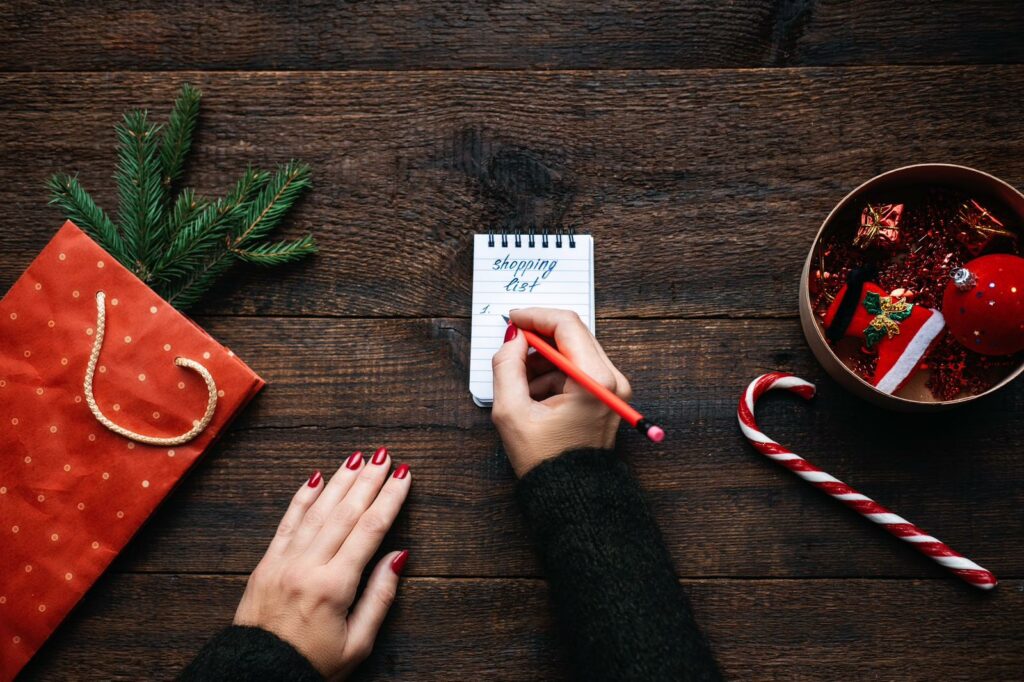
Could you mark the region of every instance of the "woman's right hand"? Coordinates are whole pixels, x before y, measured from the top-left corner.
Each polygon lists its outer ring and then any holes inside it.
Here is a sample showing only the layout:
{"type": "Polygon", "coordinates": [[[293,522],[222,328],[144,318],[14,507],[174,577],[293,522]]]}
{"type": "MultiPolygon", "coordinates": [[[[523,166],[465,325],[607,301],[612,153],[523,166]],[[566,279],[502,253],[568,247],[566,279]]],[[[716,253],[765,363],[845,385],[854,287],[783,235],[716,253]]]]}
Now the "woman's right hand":
{"type": "Polygon", "coordinates": [[[504,343],[492,359],[494,390],[493,417],[516,475],[520,477],[543,461],[571,450],[586,448],[613,448],[620,417],[537,353],[528,353],[528,344],[518,328],[528,329],[554,340],[559,351],[595,380],[627,401],[632,397],[629,382],[608,359],[599,343],[574,312],[555,309],[530,308],[512,311],[504,343]]]}

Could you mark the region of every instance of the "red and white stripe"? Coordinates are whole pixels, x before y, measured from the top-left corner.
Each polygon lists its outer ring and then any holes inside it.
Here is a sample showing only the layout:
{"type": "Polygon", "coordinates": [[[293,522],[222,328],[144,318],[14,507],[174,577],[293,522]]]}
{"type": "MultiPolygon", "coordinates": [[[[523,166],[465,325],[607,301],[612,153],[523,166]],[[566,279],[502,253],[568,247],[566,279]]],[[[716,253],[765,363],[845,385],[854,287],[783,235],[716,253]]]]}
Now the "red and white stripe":
{"type": "Polygon", "coordinates": [[[918,527],[790,451],[761,432],[754,419],[755,402],[766,392],[773,389],[785,389],[805,399],[813,398],[815,391],[815,385],[789,374],[775,372],[761,375],[749,385],[739,403],[738,418],[741,430],[755,448],[761,453],[872,521],[882,526],[891,534],[913,545],[917,550],[931,558],[968,583],[982,589],[992,589],[998,581],[991,572],[957,553],[936,538],[927,534],[918,527]]]}

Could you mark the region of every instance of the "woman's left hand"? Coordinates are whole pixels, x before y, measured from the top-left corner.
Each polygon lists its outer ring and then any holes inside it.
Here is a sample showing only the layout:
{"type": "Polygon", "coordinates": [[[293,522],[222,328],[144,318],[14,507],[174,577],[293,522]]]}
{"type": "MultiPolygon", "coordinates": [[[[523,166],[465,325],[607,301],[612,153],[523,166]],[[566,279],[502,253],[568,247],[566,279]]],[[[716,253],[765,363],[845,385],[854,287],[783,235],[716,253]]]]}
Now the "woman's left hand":
{"type": "Polygon", "coordinates": [[[358,451],[349,458],[326,484],[318,471],[296,492],[263,559],[252,573],[235,615],[234,624],[261,627],[293,645],[328,679],[344,679],[369,655],[379,629],[396,594],[400,574],[407,556],[406,551],[389,553],[376,565],[358,602],[355,597],[363,571],[379,547],[407,497],[411,483],[408,466],[401,465],[391,474],[391,458],[383,447],[367,462],[358,451]]]}

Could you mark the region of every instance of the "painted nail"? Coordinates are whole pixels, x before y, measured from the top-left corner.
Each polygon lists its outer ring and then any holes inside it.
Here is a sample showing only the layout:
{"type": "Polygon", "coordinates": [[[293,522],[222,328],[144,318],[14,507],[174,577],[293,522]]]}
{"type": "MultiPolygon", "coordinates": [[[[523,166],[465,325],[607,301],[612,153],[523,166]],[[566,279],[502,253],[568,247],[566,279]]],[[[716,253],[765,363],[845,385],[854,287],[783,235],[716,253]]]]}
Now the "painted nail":
{"type": "Polygon", "coordinates": [[[307,485],[311,488],[316,488],[322,480],[322,476],[321,471],[317,470],[310,476],[307,485]]]}
{"type": "Polygon", "coordinates": [[[356,451],[350,456],[346,462],[345,466],[352,470],[358,469],[361,465],[363,460],[363,453],[360,451],[356,451]]]}
{"type": "Polygon", "coordinates": [[[504,342],[506,343],[510,341],[516,337],[518,330],[515,324],[510,323],[507,328],[504,337],[504,342]]]}
{"type": "Polygon", "coordinates": [[[394,471],[393,476],[396,479],[404,479],[407,475],[410,467],[406,464],[402,464],[394,471]]]}
{"type": "Polygon", "coordinates": [[[401,575],[408,558],[408,550],[403,550],[391,561],[391,570],[397,575],[401,575]]]}
{"type": "Polygon", "coordinates": [[[383,464],[386,460],[388,455],[388,451],[386,447],[379,447],[375,452],[371,460],[373,464],[378,465],[383,464]]]}

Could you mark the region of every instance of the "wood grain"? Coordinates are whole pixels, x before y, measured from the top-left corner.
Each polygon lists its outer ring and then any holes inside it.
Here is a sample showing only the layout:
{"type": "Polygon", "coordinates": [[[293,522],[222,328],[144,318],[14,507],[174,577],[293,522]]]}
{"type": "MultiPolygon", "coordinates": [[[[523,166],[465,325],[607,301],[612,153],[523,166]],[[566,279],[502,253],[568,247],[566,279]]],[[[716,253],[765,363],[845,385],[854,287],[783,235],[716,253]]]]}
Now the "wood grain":
{"type": "MultiPolygon", "coordinates": [[[[926,680],[975,678],[982,670],[984,679],[1015,679],[1019,673],[1020,633],[1024,623],[1024,584],[1017,580],[985,594],[946,581],[870,580],[700,580],[682,582],[693,601],[696,615],[708,634],[728,680],[875,679],[926,680]]],[[[406,579],[373,654],[355,678],[361,680],[427,680],[480,679],[509,681],[566,679],[560,648],[550,625],[545,583],[534,580],[462,580],[406,579]]],[[[26,670],[23,680],[168,679],[190,660],[208,637],[229,621],[244,585],[243,577],[117,575],[101,581],[26,670]]]]}
{"type": "MultiPolygon", "coordinates": [[[[648,495],[682,576],[944,576],[941,569],[751,450],[734,423],[737,399],[748,381],[768,368],[788,369],[820,384],[820,394],[810,405],[785,395],[766,398],[758,416],[767,433],[896,510],[1003,577],[1024,576],[1024,551],[1017,540],[1024,532],[1024,481],[1015,440],[1004,435],[1022,431],[1023,395],[1019,386],[957,412],[958,419],[897,416],[861,404],[825,377],[807,353],[796,321],[706,321],[698,322],[609,320],[601,323],[598,338],[634,384],[637,403],[666,426],[670,440],[656,448],[625,428],[619,440],[648,495]]],[[[190,476],[114,567],[116,571],[247,572],[257,563],[293,491],[315,468],[328,472],[353,450],[389,445],[396,459],[412,464],[414,491],[387,547],[409,547],[418,559],[409,567],[414,575],[471,576],[536,576],[540,574],[513,498],[514,480],[486,411],[468,401],[464,366],[468,329],[467,320],[353,320],[238,318],[200,318],[199,322],[269,380],[269,385],[213,453],[190,476]]]]}
{"type": "Polygon", "coordinates": [[[878,172],[917,161],[961,162],[1024,184],[1024,121],[1013,106],[1024,96],[1024,8],[1013,2],[749,1],[739,3],[516,0],[482,3],[375,3],[109,0],[86,3],[12,1],[0,7],[0,292],[11,284],[63,220],[46,202],[44,180],[57,170],[75,172],[103,206],[115,207],[113,126],[124,109],[143,106],[162,119],[180,82],[192,81],[206,92],[196,154],[187,179],[204,194],[222,193],[249,162],[268,164],[298,157],[313,164],[316,187],[290,221],[285,233],[316,232],[323,253],[276,275],[240,271],[196,312],[199,322],[271,383],[152,518],[25,672],[23,679],[163,679],[173,676],[230,615],[294,488],[315,468],[328,471],[353,449],[385,444],[413,469],[414,491],[384,546],[412,551],[400,598],[360,679],[566,679],[538,565],[513,498],[515,482],[486,411],[472,407],[466,391],[471,233],[488,229],[575,228],[596,235],[598,338],[633,382],[639,404],[668,428],[669,441],[656,448],[623,431],[620,448],[645,489],[685,587],[729,679],[1017,679],[1024,626],[1024,480],[1014,435],[1024,430],[1024,395],[1018,385],[947,416],[901,416],[868,407],[828,380],[806,349],[795,318],[798,272],[820,220],[847,191],[878,172]],[[1002,578],[994,594],[975,591],[752,451],[737,431],[733,413],[741,390],[753,376],[769,369],[787,369],[819,384],[819,396],[807,406],[793,397],[767,397],[757,413],[766,432],[940,537],[1002,578]]]}
{"type": "Polygon", "coordinates": [[[471,233],[494,227],[577,227],[596,236],[597,304],[601,317],[795,316],[798,273],[820,221],[847,191],[878,172],[916,161],[949,161],[980,167],[1018,185],[1024,181],[1024,119],[1001,103],[1024,99],[1024,70],[1011,66],[980,67],[557,73],[462,72],[458,73],[90,74],[86,73],[0,75],[0,181],[1,282],[9,285],[56,230],[62,216],[46,204],[45,179],[55,171],[75,171],[103,206],[114,207],[112,126],[123,109],[151,105],[162,118],[179,82],[190,80],[204,87],[206,101],[191,182],[203,193],[221,193],[248,162],[270,163],[299,157],[313,164],[316,187],[291,220],[290,233],[313,230],[324,252],[269,279],[263,271],[230,278],[203,310],[250,315],[318,315],[368,317],[467,316],[471,289],[471,233]]]}
{"type": "Polygon", "coordinates": [[[0,37],[5,45],[0,70],[136,70],[229,69],[296,70],[345,69],[631,69],[842,64],[961,63],[1021,62],[1024,52],[1018,36],[1024,26],[1024,14],[1014,2],[944,0],[924,3],[747,0],[739,3],[711,3],[689,0],[656,3],[514,0],[494,3],[432,2],[343,3],[315,0],[277,4],[234,0],[174,2],[111,0],[87,3],[17,0],[0,7],[0,37]]]}

